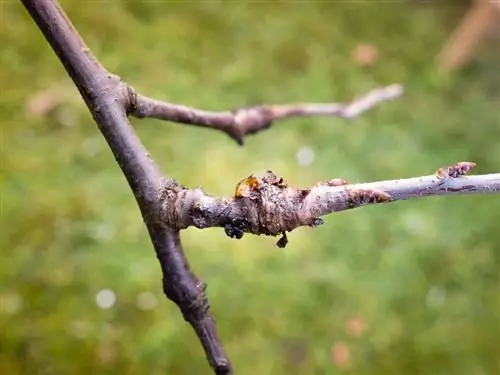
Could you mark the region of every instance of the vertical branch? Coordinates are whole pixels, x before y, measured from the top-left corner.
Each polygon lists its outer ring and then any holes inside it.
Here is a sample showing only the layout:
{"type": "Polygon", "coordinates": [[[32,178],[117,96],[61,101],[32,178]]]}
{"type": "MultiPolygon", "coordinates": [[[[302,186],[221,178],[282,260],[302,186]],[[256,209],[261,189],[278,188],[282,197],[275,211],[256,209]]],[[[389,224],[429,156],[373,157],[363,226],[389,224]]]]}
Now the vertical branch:
{"type": "Polygon", "coordinates": [[[163,271],[163,288],[166,295],[178,305],[186,321],[191,324],[204,348],[209,363],[216,375],[228,375],[233,373],[230,363],[220,343],[214,318],[209,312],[209,304],[205,293],[206,285],[193,274],[185,257],[180,240],[179,231],[174,229],[163,229],[154,224],[147,226],[154,244],[163,271]]]}
{"type": "Polygon", "coordinates": [[[160,170],[134,132],[127,118],[126,110],[129,106],[129,89],[118,77],[108,72],[97,60],[78,34],[56,0],[21,0],[25,7],[59,58],[81,94],[115,157],[133,192],[148,230],[163,272],[163,288],[167,297],[178,305],[185,318],[193,327],[204,349],[210,364],[217,375],[228,375],[233,373],[231,366],[216,332],[215,322],[209,312],[209,307],[205,291],[205,286],[190,270],[188,262],[184,255],[178,231],[157,223],[156,214],[161,208],[158,193],[164,182],[170,180],[162,175],[160,170]]]}

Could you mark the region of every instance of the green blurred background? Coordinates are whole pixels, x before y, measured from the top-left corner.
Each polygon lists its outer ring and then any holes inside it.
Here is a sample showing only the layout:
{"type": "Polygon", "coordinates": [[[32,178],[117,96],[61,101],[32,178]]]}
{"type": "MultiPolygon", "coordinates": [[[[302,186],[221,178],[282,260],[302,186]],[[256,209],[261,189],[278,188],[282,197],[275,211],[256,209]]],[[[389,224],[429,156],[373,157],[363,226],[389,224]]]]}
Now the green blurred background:
{"type": "MultiPolygon", "coordinates": [[[[436,70],[434,59],[465,10],[468,2],[368,1],[253,2],[93,1],[64,0],[62,4],[82,36],[104,65],[146,95],[207,109],[224,109],[263,103],[346,100],[381,85],[397,82],[405,84],[406,95],[348,122],[331,117],[283,121],[267,131],[248,138],[243,149],[218,132],[152,120],[133,120],[138,133],[166,174],[191,187],[202,186],[210,194],[231,195],[238,179],[270,168],[297,186],[335,177],[357,182],[432,174],[437,167],[463,160],[477,161],[477,174],[500,171],[500,85],[498,40],[484,41],[470,66],[454,73],[436,70]],[[364,60],[355,51],[369,50],[364,60]]],[[[471,374],[500,374],[500,199],[495,196],[465,196],[422,199],[349,211],[326,217],[326,224],[314,230],[303,228],[290,233],[287,249],[277,250],[274,238],[246,236],[238,242],[227,237],[221,229],[186,230],[181,235],[194,271],[209,284],[208,293],[223,342],[238,374],[471,374]]],[[[13,374],[211,374],[200,345],[174,304],[162,297],[160,269],[131,192],[96,126],[61,65],[19,2],[3,0],[0,28],[1,219],[0,304],[0,374],[13,374]]]]}

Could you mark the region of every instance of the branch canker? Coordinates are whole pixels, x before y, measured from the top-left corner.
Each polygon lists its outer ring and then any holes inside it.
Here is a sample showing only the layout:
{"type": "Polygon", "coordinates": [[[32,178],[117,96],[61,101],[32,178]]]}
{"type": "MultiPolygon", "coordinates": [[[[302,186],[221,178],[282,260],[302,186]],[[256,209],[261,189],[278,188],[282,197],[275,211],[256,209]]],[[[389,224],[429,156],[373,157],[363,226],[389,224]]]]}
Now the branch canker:
{"type": "Polygon", "coordinates": [[[168,225],[176,225],[179,230],[192,226],[199,228],[216,227],[224,227],[230,237],[242,238],[243,233],[277,236],[301,226],[316,226],[324,223],[320,217],[332,213],[372,204],[386,203],[426,196],[486,193],[500,193],[500,174],[493,174],[470,176],[465,175],[476,165],[471,162],[461,162],[449,167],[441,168],[433,175],[403,179],[354,184],[350,184],[338,179],[320,182],[309,188],[304,189],[289,187],[285,180],[279,179],[269,170],[261,179],[252,175],[242,182],[248,188],[242,191],[239,184],[234,198],[218,198],[206,194],[200,189],[193,190],[177,185],[166,186],[161,197],[162,207],[160,214],[161,220],[168,225]]]}

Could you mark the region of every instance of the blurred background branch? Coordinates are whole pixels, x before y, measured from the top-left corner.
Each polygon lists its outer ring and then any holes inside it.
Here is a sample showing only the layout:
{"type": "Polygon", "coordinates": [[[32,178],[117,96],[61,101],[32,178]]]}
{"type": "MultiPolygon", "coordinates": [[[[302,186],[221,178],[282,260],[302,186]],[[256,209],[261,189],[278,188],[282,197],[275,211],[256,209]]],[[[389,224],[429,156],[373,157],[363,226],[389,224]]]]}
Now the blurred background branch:
{"type": "Polygon", "coordinates": [[[497,39],[500,34],[500,1],[496,0],[473,0],[459,24],[453,32],[444,46],[438,57],[438,62],[440,66],[446,69],[456,69],[462,67],[471,61],[480,42],[487,36],[496,33],[497,39]]]}

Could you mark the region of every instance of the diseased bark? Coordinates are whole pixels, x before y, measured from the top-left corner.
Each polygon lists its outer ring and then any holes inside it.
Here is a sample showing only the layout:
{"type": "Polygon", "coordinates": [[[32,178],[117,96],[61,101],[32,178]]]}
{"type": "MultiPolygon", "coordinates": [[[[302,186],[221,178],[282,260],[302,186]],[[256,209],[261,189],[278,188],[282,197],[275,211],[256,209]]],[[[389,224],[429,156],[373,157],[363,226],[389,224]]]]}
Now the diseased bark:
{"type": "Polygon", "coordinates": [[[162,173],[134,132],[126,116],[151,117],[221,130],[242,145],[244,136],[268,128],[273,121],[295,116],[312,116],[316,115],[335,116],[349,119],[371,108],[381,101],[394,99],[402,94],[402,86],[394,85],[375,90],[347,104],[320,104],[266,105],[223,112],[210,112],[147,98],[137,93],[119,77],[108,72],[96,59],[75,30],[56,0],[22,0],[24,5],[63,64],[85,101],[95,121],[106,140],[136,199],[162,269],[164,294],[177,305],[185,319],[192,326],[204,349],[210,365],[216,375],[233,374],[232,366],[221,344],[205,293],[206,285],[192,273],[182,248],[179,231],[190,226],[200,228],[223,227],[227,235],[239,239],[246,233],[282,236],[276,245],[283,248],[287,243],[286,233],[300,226],[316,226],[324,223],[320,216],[369,204],[386,203],[415,197],[447,194],[500,193],[500,174],[465,176],[474,166],[472,162],[463,162],[440,169],[434,175],[407,179],[357,184],[351,184],[339,179],[320,182],[308,188],[294,188],[269,170],[263,177],[251,176],[237,184],[234,198],[218,198],[207,195],[200,189],[188,189],[162,173]]]}
{"type": "MultiPolygon", "coordinates": [[[[201,229],[209,227],[224,227],[228,236],[240,238],[246,233],[275,236],[289,232],[300,226],[309,226],[313,227],[323,224],[322,216],[335,212],[351,209],[370,204],[386,203],[427,196],[469,194],[500,193],[500,174],[465,176],[476,165],[471,162],[460,162],[450,167],[439,168],[434,175],[404,179],[355,184],[349,184],[345,181],[337,179],[321,182],[307,188],[291,188],[283,178],[277,178],[270,170],[261,178],[251,176],[245,180],[246,192],[242,195],[238,188],[233,198],[218,198],[207,195],[200,189],[192,190],[175,184],[165,186],[162,195],[161,219],[169,225],[181,229],[193,226],[201,229]]],[[[287,243],[280,240],[277,245],[282,248],[287,243]]]]}

